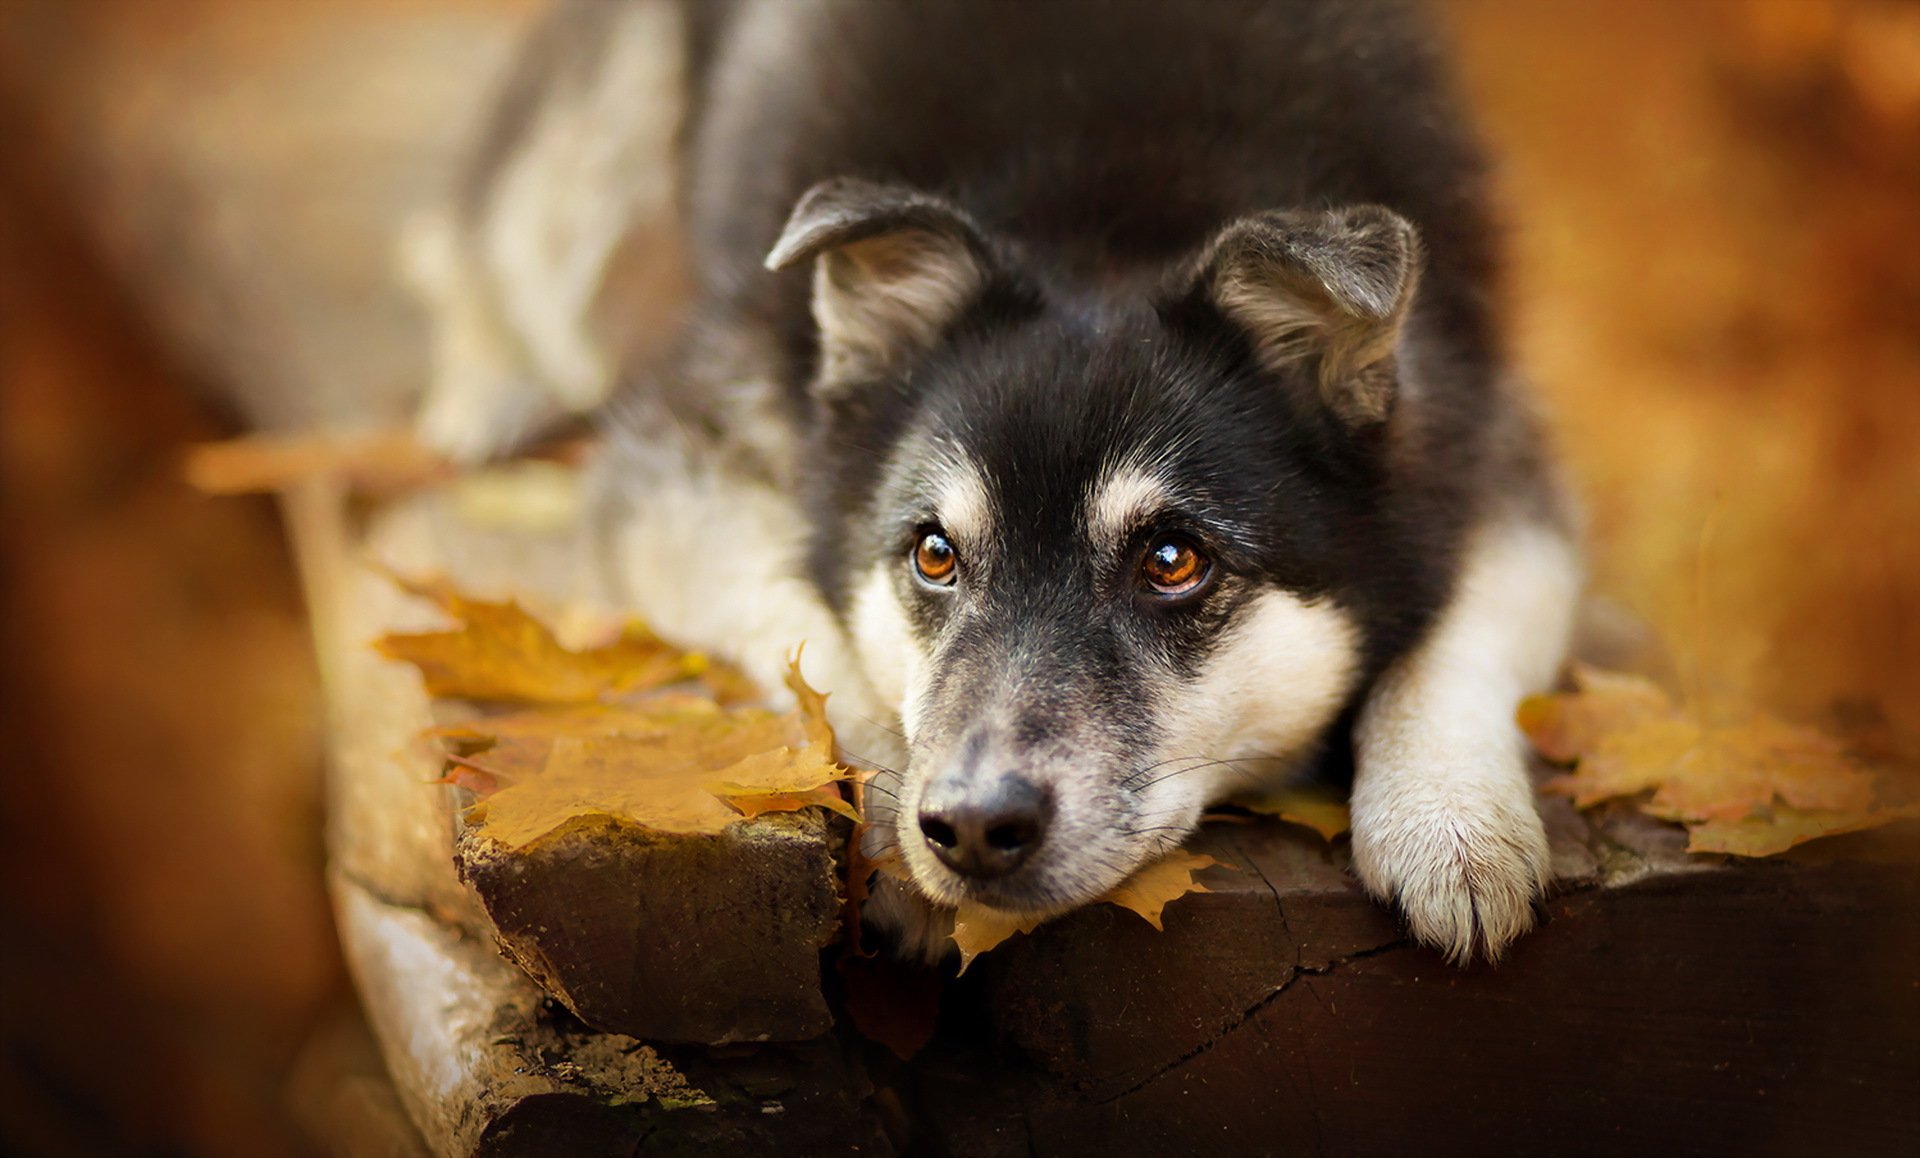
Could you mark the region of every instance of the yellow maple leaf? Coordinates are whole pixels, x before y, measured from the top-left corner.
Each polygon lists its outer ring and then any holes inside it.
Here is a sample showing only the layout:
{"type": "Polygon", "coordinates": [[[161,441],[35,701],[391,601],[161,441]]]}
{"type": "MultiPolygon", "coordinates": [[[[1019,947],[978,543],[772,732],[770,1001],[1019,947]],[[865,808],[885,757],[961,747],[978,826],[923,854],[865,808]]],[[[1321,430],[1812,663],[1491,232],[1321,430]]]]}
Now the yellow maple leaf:
{"type": "Polygon", "coordinates": [[[457,630],[386,636],[375,644],[386,655],[415,664],[436,698],[523,706],[425,730],[449,748],[449,770],[440,782],[459,784],[483,799],[466,814],[469,823],[486,835],[516,848],[530,845],[579,817],[610,814],[668,834],[716,833],[738,821],[769,812],[821,807],[859,820],[837,785],[850,774],[838,764],[823,696],[805,683],[795,656],[786,681],[798,705],[790,712],[722,705],[714,696],[736,697],[746,688],[737,676],[708,687],[709,696],[669,687],[707,670],[700,658],[681,653],[631,621],[587,648],[565,648],[550,627],[515,604],[471,600],[444,582],[397,581],[413,593],[432,599],[462,624],[457,630]]]}
{"type": "MultiPolygon", "coordinates": [[[[1167,904],[1185,894],[1210,891],[1192,878],[1194,873],[1219,864],[1213,857],[1182,851],[1175,852],[1135,872],[1095,902],[1119,906],[1139,915],[1157,930],[1163,929],[1162,915],[1167,904]]],[[[962,955],[960,973],[964,973],[978,955],[987,952],[1016,934],[1030,933],[1048,918],[1044,916],[1015,915],[970,902],[956,908],[952,938],[962,955]]]]}
{"type": "Polygon", "coordinates": [[[959,950],[961,959],[960,974],[964,974],[978,955],[994,948],[1017,933],[1030,933],[1047,919],[1042,917],[1018,916],[971,902],[960,904],[955,913],[952,939],[959,950]]]}
{"type": "Polygon", "coordinates": [[[674,649],[636,622],[630,622],[617,640],[585,650],[566,649],[547,625],[510,600],[504,603],[470,599],[443,581],[410,580],[393,577],[408,592],[434,601],[461,626],[434,632],[387,634],[375,642],[375,649],[389,658],[410,663],[419,669],[430,695],[440,698],[528,703],[592,703],[670,684],[700,675],[707,666],[703,657],[674,649]]]}
{"type": "MultiPolygon", "coordinates": [[[[814,695],[788,714],[755,708],[694,710],[681,698],[663,700],[657,717],[645,703],[609,710],[585,722],[580,711],[553,713],[570,731],[548,736],[544,763],[533,775],[522,774],[489,797],[476,823],[484,834],[516,848],[529,845],[580,816],[603,814],[621,817],[658,832],[717,833],[737,820],[771,811],[793,811],[819,805],[858,819],[836,787],[849,774],[834,761],[831,733],[815,711],[822,698],[814,695]]],[[[499,762],[511,775],[536,756],[540,739],[524,714],[511,720],[515,733],[500,740],[501,749],[518,757],[499,762]]],[[[468,726],[478,734],[488,725],[484,722],[468,726]]]]}
{"type": "Polygon", "coordinates": [[[1345,801],[1326,791],[1310,787],[1291,787],[1268,792],[1236,797],[1229,803],[1253,812],[1276,817],[1282,821],[1312,829],[1328,842],[1349,831],[1351,824],[1349,808],[1345,801]]]}
{"type": "Polygon", "coordinates": [[[1801,810],[1788,805],[1776,805],[1757,813],[1731,820],[1711,819],[1689,825],[1689,852],[1708,852],[1754,857],[1767,856],[1812,839],[1866,830],[1900,819],[1920,817],[1920,810],[1910,806],[1885,808],[1868,812],[1833,810],[1801,810]]]}
{"type": "Polygon", "coordinates": [[[1576,665],[1573,693],[1531,697],[1520,705],[1516,719],[1546,759],[1576,766],[1546,783],[1545,789],[1570,796],[1583,808],[1609,799],[1647,795],[1641,810],[1689,827],[1689,851],[1764,857],[1821,836],[1856,831],[1916,815],[1914,808],[1883,803],[1879,778],[1834,738],[1748,710],[1729,722],[1710,722],[1681,706],[1650,680],[1576,665]]]}
{"type": "Polygon", "coordinates": [[[1218,864],[1211,856],[1178,851],[1136,872],[1102,898],[1105,902],[1125,908],[1139,915],[1157,930],[1163,930],[1162,915],[1166,904],[1186,894],[1209,892],[1207,888],[1193,879],[1193,873],[1218,864]]]}

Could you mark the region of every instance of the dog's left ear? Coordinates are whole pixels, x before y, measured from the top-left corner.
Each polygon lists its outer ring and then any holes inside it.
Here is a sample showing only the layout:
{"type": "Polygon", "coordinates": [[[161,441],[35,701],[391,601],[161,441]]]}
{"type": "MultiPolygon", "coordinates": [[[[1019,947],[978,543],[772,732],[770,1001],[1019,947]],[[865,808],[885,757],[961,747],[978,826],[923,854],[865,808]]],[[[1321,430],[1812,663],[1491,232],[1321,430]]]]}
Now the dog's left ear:
{"type": "Polygon", "coordinates": [[[822,364],[816,388],[831,393],[837,386],[874,378],[903,357],[929,348],[985,287],[991,266],[990,250],[981,232],[961,210],[940,198],[906,187],[842,178],[816,184],[799,200],[765,265],[776,272],[816,257],[812,310],[820,331],[822,364]]]}
{"type": "Polygon", "coordinates": [[[1325,404],[1351,426],[1381,423],[1391,411],[1395,390],[1394,349],[1417,282],[1423,251],[1414,225],[1383,207],[1364,205],[1321,211],[1273,211],[1232,221],[1205,246],[1192,270],[1189,285],[1246,334],[1261,362],[1273,370],[1310,366],[1325,404]]]}

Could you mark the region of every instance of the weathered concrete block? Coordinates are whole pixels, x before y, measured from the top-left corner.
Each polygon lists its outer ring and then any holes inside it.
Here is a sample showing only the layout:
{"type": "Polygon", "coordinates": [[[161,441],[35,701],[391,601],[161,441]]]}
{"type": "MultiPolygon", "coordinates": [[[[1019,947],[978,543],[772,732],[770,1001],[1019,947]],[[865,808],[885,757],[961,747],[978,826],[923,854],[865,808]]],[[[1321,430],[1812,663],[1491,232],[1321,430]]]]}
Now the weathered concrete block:
{"type": "Polygon", "coordinates": [[[491,916],[502,951],[590,1026],[660,1042],[798,1041],[828,1033],[834,1022],[821,989],[821,950],[838,935],[839,896],[831,832],[818,812],[763,815],[713,836],[659,834],[609,816],[578,821],[527,849],[515,851],[472,830],[461,837],[455,853],[462,872],[491,916]]]}
{"type": "Polygon", "coordinates": [[[631,1155],[644,1143],[647,1153],[803,1155],[888,1152],[866,1103],[870,1090],[856,1059],[832,1038],[791,1045],[662,1048],[584,1027],[487,946],[412,909],[390,905],[336,874],[334,892],[343,945],[395,1088],[432,1151],[447,1158],[631,1155]]]}
{"type": "Polygon", "coordinates": [[[1195,846],[1244,871],[1208,873],[1211,892],[1169,906],[1162,935],[1123,911],[1098,906],[1053,923],[980,959],[978,991],[961,995],[989,1026],[984,1042],[923,1065],[913,1077],[916,1118],[965,1117],[971,1153],[1444,1153],[1907,1153],[1920,1135],[1920,929],[1913,924],[1920,884],[1910,851],[1884,857],[1871,839],[1760,863],[1684,856],[1678,831],[1620,812],[1596,828],[1566,812],[1553,823],[1559,863],[1593,866],[1545,905],[1546,925],[1519,942],[1500,966],[1457,970],[1408,941],[1344,872],[1344,854],[1293,830],[1263,824],[1211,832],[1195,846]]]}

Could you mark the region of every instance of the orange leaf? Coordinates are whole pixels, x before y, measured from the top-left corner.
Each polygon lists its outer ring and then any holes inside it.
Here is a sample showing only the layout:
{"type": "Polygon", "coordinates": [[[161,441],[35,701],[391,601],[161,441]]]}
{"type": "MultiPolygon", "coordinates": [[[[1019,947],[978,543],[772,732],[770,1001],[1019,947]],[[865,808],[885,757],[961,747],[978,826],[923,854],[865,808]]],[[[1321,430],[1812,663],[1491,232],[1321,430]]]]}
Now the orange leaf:
{"type": "Polygon", "coordinates": [[[797,651],[790,659],[785,683],[795,698],[798,710],[805,724],[810,741],[824,745],[831,751],[833,739],[826,712],[827,695],[817,692],[807,684],[801,674],[800,665],[800,655],[797,651]]]}
{"type": "Polygon", "coordinates": [[[521,704],[515,709],[426,730],[449,747],[450,781],[467,785],[485,800],[466,817],[474,829],[513,847],[527,846],[582,816],[614,815],[660,832],[704,835],[762,813],[820,807],[859,819],[836,785],[849,776],[834,760],[834,738],[824,712],[825,697],[806,685],[795,662],[787,681],[799,705],[786,714],[755,707],[725,708],[711,698],[681,690],[652,690],[702,672],[704,663],[674,650],[632,621],[602,645],[576,650],[562,646],[548,626],[513,603],[491,603],[466,597],[444,582],[401,582],[410,591],[431,599],[463,623],[457,631],[387,636],[375,645],[386,654],[416,664],[436,697],[521,704]]]}
{"type": "Polygon", "coordinates": [[[745,817],[750,818],[771,812],[794,812],[809,807],[822,807],[855,821],[859,819],[857,811],[831,786],[824,786],[806,793],[773,794],[729,796],[725,800],[745,817]]]}
{"type": "Polygon", "coordinates": [[[1102,900],[1137,913],[1157,930],[1163,930],[1162,913],[1168,903],[1186,894],[1210,890],[1193,880],[1193,873],[1215,865],[1217,861],[1209,856],[1178,851],[1136,872],[1106,895],[1102,900]]]}
{"type": "Polygon", "coordinates": [[[1733,820],[1713,819],[1690,825],[1688,852],[1728,854],[1752,857],[1771,856],[1812,839],[1870,829],[1899,819],[1920,819],[1920,807],[1909,806],[1889,807],[1867,812],[1831,810],[1803,810],[1779,804],[1761,814],[1753,814],[1733,820]]]}
{"type": "MultiPolygon", "coordinates": [[[[1211,856],[1178,851],[1134,873],[1095,902],[1116,905],[1138,914],[1157,930],[1163,930],[1162,915],[1166,904],[1188,893],[1209,891],[1193,879],[1193,873],[1218,864],[1211,856]]],[[[973,903],[964,903],[955,911],[953,940],[960,951],[962,974],[979,954],[989,951],[1014,935],[1030,933],[1049,917],[1010,914],[973,903]]]]}
{"type": "Polygon", "coordinates": [[[855,1029],[863,1036],[885,1046],[903,1061],[909,1060],[932,1040],[938,1020],[943,982],[941,974],[933,968],[884,957],[867,957],[845,952],[835,966],[847,981],[845,1010],[855,1029]]]}
{"type": "Polygon", "coordinates": [[[961,956],[960,974],[964,974],[976,956],[997,946],[1017,933],[1030,933],[1048,918],[1037,916],[1018,916],[969,902],[959,906],[955,913],[952,939],[958,948],[961,956]]]}
{"type": "Polygon", "coordinates": [[[1350,813],[1345,801],[1329,793],[1313,788],[1288,788],[1261,794],[1234,798],[1230,803],[1253,812],[1274,816],[1283,821],[1312,829],[1329,843],[1350,829],[1350,813]]]}
{"type": "Polygon", "coordinates": [[[384,635],[374,646],[385,656],[417,666],[431,695],[442,698],[533,703],[589,703],[673,683],[699,675],[706,666],[703,657],[675,650],[634,621],[616,642],[576,652],[560,645],[552,630],[513,601],[498,603],[468,598],[442,581],[413,581],[395,577],[395,581],[414,595],[433,600],[462,626],[446,631],[384,635]]]}
{"type": "Polygon", "coordinates": [[[620,816],[659,832],[715,833],[746,816],[819,804],[845,811],[847,804],[836,794],[814,795],[846,775],[818,744],[805,742],[797,714],[780,715],[746,708],[690,724],[678,711],[672,725],[639,733],[554,737],[544,770],[491,796],[481,829],[491,837],[515,847],[527,846],[578,816],[601,814],[620,816]]]}
{"type": "Polygon", "coordinates": [[[1645,798],[1638,806],[1651,815],[1685,824],[1690,830],[1689,851],[1766,856],[1816,837],[1871,828],[1912,814],[1910,809],[1882,806],[1879,778],[1832,737],[1755,712],[1745,712],[1732,723],[1708,723],[1644,679],[1577,666],[1573,694],[1533,697],[1522,703],[1515,718],[1545,757],[1561,762],[1577,761],[1575,768],[1548,781],[1545,789],[1567,795],[1583,808],[1614,797],[1645,798]]]}
{"type": "Polygon", "coordinates": [[[255,435],[227,441],[199,444],[189,449],[184,468],[189,484],[206,493],[223,495],[279,491],[309,479],[328,477],[340,479],[354,491],[394,492],[451,476],[452,468],[444,459],[416,443],[406,431],[377,431],[365,433],[292,436],[255,435]]]}
{"type": "Polygon", "coordinates": [[[447,759],[447,768],[437,783],[456,786],[466,789],[483,801],[512,780],[500,773],[464,758],[450,755],[447,759]]]}

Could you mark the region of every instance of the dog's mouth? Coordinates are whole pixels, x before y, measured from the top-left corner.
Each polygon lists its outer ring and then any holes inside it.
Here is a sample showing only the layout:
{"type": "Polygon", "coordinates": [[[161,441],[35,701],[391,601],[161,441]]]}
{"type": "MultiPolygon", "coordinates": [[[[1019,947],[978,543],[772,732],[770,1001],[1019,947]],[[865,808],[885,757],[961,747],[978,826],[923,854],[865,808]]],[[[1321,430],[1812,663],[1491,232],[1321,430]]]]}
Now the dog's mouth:
{"type": "Polygon", "coordinates": [[[911,870],[914,885],[934,903],[947,908],[982,907],[1017,918],[1038,919],[1057,916],[1095,898],[1062,897],[1036,879],[980,881],[966,878],[936,867],[928,871],[911,870]]]}
{"type": "Polygon", "coordinates": [[[981,875],[956,870],[940,857],[936,841],[903,825],[897,836],[901,860],[912,885],[935,905],[946,908],[978,906],[1021,919],[1048,919],[1099,900],[1162,851],[1157,844],[1151,846],[1122,837],[1123,825],[1103,825],[1097,838],[1077,841],[1064,832],[1024,863],[1007,872],[981,875]]]}
{"type": "Polygon", "coordinates": [[[889,873],[937,907],[949,909],[977,906],[1026,920],[1050,918],[1101,900],[1144,865],[1177,848],[1197,824],[1199,808],[1172,807],[1129,790],[1132,762],[1105,776],[1083,749],[1076,760],[985,762],[992,775],[974,775],[958,786],[943,776],[952,766],[936,759],[920,769],[887,770],[871,781],[866,855],[893,863],[889,873]]]}

